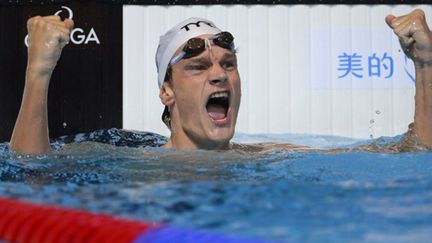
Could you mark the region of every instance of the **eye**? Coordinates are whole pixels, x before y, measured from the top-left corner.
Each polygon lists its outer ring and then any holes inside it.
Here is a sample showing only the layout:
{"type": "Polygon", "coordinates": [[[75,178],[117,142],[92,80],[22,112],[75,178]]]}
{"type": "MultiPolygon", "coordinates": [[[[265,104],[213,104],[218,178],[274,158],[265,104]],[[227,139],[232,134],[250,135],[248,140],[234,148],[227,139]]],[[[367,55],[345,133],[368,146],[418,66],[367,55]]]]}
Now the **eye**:
{"type": "Polygon", "coordinates": [[[192,62],[188,64],[185,66],[185,70],[196,72],[199,72],[207,70],[211,65],[211,63],[196,61],[197,62],[192,62]]]}
{"type": "Polygon", "coordinates": [[[229,70],[235,69],[237,65],[236,61],[234,60],[227,60],[223,62],[222,61],[221,65],[224,69],[229,70]]]}
{"type": "Polygon", "coordinates": [[[207,65],[199,64],[193,64],[195,65],[190,65],[188,69],[190,70],[194,70],[201,71],[206,70],[208,68],[207,65]]]}

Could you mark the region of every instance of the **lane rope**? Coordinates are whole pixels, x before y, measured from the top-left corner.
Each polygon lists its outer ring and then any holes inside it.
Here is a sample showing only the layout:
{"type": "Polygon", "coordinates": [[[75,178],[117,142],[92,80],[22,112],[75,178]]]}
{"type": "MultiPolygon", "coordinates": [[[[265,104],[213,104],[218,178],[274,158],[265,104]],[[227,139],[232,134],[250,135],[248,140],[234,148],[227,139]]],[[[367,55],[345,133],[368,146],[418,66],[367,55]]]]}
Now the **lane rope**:
{"type": "Polygon", "coordinates": [[[208,232],[203,232],[185,229],[181,229],[155,223],[146,223],[138,221],[125,219],[102,214],[97,214],[75,209],[67,209],[56,206],[40,205],[21,201],[13,199],[0,198],[0,242],[39,243],[85,242],[88,243],[125,243],[129,242],[138,243],[217,243],[221,242],[226,243],[271,243],[269,241],[245,239],[208,232]]]}

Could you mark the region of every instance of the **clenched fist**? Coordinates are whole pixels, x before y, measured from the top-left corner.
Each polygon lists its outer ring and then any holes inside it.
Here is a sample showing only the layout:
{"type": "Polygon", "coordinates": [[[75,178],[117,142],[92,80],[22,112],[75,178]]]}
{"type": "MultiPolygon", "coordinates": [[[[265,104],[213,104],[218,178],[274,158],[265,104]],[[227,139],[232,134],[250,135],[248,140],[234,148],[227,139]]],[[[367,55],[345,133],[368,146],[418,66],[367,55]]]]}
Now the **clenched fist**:
{"type": "Polygon", "coordinates": [[[388,25],[392,28],[394,32],[399,38],[401,46],[406,55],[412,59],[415,65],[421,67],[426,65],[428,66],[432,66],[432,33],[427,25],[424,12],[420,9],[416,9],[410,13],[402,16],[396,17],[392,15],[388,15],[385,20],[388,25]]]}
{"type": "Polygon", "coordinates": [[[70,18],[63,21],[62,22],[59,16],[48,16],[44,17],[36,16],[37,17],[30,18],[27,23],[28,37],[28,68],[33,72],[35,72],[39,75],[50,75],[55,67],[57,62],[59,59],[63,48],[69,41],[71,31],[73,27],[73,22],[70,18]]]}

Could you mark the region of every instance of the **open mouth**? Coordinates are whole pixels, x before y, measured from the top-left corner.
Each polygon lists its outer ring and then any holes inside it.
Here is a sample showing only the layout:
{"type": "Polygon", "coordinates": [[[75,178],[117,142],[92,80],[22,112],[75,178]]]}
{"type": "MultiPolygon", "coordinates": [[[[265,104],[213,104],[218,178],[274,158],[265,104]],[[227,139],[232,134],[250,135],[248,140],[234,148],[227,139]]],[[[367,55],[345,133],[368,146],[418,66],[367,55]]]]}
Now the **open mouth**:
{"type": "Polygon", "coordinates": [[[208,113],[211,118],[216,121],[225,119],[227,116],[228,111],[230,103],[230,96],[229,92],[225,91],[223,92],[217,92],[210,95],[207,102],[206,107],[208,113]]]}

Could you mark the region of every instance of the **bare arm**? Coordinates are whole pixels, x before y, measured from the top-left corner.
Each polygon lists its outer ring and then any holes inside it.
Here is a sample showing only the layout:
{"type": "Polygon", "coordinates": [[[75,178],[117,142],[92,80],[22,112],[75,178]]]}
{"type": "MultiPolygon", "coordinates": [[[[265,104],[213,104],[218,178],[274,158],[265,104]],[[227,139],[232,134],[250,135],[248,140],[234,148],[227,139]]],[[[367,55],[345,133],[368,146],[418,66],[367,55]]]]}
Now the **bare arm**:
{"type": "Polygon", "coordinates": [[[406,15],[397,17],[390,15],[386,17],[386,22],[399,38],[401,46],[407,56],[413,60],[415,66],[416,80],[415,111],[413,130],[415,136],[430,149],[432,148],[432,34],[426,22],[424,11],[417,9],[406,15]]]}
{"type": "Polygon", "coordinates": [[[29,35],[28,58],[25,85],[22,102],[12,135],[10,143],[11,149],[20,153],[29,154],[46,153],[50,151],[48,125],[47,105],[48,89],[51,75],[60,56],[63,48],[69,41],[69,33],[73,26],[73,21],[69,19],[63,21],[57,16],[40,17],[38,16],[30,19],[27,23],[27,27],[29,35]]]}

